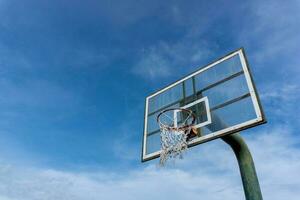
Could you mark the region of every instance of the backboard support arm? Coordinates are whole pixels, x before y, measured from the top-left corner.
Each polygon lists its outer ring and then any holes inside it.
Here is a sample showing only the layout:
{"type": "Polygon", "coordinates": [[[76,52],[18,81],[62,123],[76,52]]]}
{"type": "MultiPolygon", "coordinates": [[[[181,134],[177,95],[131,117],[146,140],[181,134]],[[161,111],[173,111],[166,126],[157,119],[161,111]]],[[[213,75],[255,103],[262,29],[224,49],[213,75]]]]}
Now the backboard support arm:
{"type": "Polygon", "coordinates": [[[231,147],[234,152],[237,159],[243,184],[244,192],[246,200],[263,200],[262,194],[261,191],[254,164],[251,153],[245,141],[239,133],[234,133],[236,134],[232,134],[222,137],[222,140],[225,142],[231,147]]]}

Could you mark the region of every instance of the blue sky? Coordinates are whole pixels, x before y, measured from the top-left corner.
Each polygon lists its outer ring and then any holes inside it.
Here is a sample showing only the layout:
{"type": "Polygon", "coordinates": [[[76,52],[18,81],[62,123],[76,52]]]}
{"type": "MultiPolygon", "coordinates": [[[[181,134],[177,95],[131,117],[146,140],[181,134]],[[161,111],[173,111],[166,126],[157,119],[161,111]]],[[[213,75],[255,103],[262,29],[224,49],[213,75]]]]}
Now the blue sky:
{"type": "Polygon", "coordinates": [[[156,161],[140,164],[140,158],[145,96],[196,69],[240,47],[245,48],[254,77],[269,123],[243,132],[253,154],[265,199],[285,199],[296,200],[300,190],[300,175],[299,111],[300,89],[299,83],[300,19],[300,2],[295,0],[285,1],[201,1],[135,1],[56,0],[46,1],[30,0],[24,1],[0,0],[0,188],[0,200],[92,199],[165,199],[169,197],[175,199],[192,199],[202,195],[203,199],[243,199],[243,192],[236,162],[228,146],[217,140],[192,149],[187,157],[174,168],[162,170],[156,168],[156,161]],[[174,192],[171,187],[179,187],[183,189],[174,192]]]}

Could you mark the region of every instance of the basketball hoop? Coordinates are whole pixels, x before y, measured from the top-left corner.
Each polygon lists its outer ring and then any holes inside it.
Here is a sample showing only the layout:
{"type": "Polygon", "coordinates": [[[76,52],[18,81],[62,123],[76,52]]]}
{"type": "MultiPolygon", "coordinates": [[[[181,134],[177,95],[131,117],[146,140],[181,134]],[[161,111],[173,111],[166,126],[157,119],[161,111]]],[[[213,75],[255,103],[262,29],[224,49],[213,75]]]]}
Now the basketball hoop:
{"type": "Polygon", "coordinates": [[[171,108],[162,111],[157,117],[157,121],[159,125],[161,133],[160,132],[161,139],[161,143],[160,166],[164,166],[167,160],[171,158],[178,158],[176,157],[182,158],[182,153],[186,150],[188,146],[187,142],[189,137],[193,137],[193,134],[197,134],[196,130],[193,128],[196,118],[195,114],[191,110],[180,108],[171,108]]]}

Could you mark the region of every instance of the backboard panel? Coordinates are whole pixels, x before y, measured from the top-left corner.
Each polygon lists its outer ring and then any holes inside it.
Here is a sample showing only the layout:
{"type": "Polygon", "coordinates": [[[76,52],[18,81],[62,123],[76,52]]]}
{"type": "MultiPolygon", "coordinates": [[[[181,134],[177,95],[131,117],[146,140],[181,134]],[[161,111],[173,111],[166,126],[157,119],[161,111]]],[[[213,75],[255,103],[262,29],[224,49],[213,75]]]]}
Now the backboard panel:
{"type": "MultiPolygon", "coordinates": [[[[162,111],[169,108],[186,108],[192,110],[196,117],[196,128],[198,128],[198,135],[188,141],[189,147],[212,140],[265,122],[263,112],[248,67],[243,49],[240,49],[232,53],[203,68],[164,88],[151,95],[146,98],[145,115],[143,139],[142,161],[150,160],[159,157],[161,145],[159,127],[156,121],[157,115],[162,111]]],[[[181,113],[177,113],[173,116],[178,121],[175,123],[180,123],[181,113]]]]}

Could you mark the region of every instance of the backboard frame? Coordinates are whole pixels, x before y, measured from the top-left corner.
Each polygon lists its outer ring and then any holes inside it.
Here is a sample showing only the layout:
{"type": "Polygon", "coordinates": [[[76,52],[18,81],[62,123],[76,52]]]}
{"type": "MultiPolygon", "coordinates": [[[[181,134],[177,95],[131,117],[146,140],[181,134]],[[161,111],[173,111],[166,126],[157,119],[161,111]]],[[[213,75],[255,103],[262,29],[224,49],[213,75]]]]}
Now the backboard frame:
{"type": "MultiPolygon", "coordinates": [[[[209,107],[209,102],[207,97],[203,97],[199,99],[186,105],[181,107],[183,109],[188,109],[188,108],[193,106],[201,102],[204,102],[205,104],[205,106],[207,113],[206,112],[207,120],[204,122],[202,122],[192,127],[197,128],[199,128],[209,124],[212,122],[211,119],[211,115],[209,107]]],[[[174,114],[174,119],[176,118],[175,116],[177,115],[178,111],[175,111],[174,114]]],[[[174,126],[177,127],[177,123],[178,122],[174,121],[174,126]]]]}
{"type": "MultiPolygon", "coordinates": [[[[223,129],[207,135],[202,136],[193,140],[188,142],[188,147],[190,147],[213,140],[229,134],[235,133],[258,125],[266,123],[266,120],[257,91],[256,87],[253,81],[253,79],[245,53],[244,48],[239,48],[241,49],[236,50],[217,60],[205,66],[200,68],[192,73],[176,81],[169,85],[146,97],[145,105],[144,122],[144,127],[142,145],[142,153],[141,158],[142,162],[143,162],[157,158],[160,156],[161,151],[157,151],[146,155],[147,118],[148,114],[148,106],[149,99],[169,89],[202,72],[234,56],[239,55],[241,63],[246,80],[247,85],[249,89],[249,93],[252,101],[257,118],[223,129]]],[[[185,106],[181,107],[184,108],[185,106]]]]}

